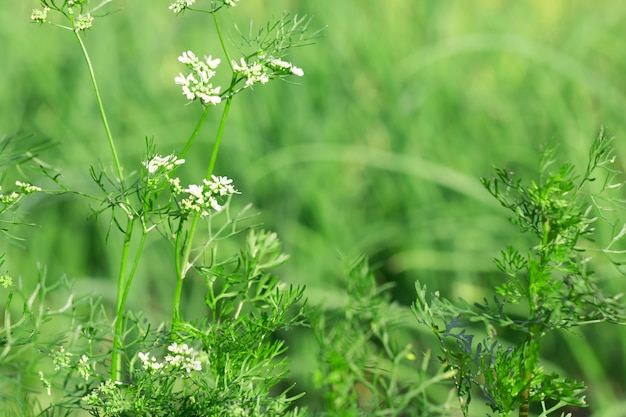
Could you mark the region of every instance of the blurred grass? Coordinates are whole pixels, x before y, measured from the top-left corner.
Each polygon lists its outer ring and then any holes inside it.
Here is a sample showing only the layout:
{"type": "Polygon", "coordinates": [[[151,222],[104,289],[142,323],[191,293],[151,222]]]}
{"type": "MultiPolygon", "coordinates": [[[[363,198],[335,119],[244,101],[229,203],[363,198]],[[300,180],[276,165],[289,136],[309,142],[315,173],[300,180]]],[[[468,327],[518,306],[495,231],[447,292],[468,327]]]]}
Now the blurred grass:
{"type": "MultiPolygon", "coordinates": [[[[295,50],[288,58],[306,71],[297,85],[274,83],[236,97],[216,171],[234,178],[242,192],[241,205],[253,201],[265,226],[278,232],[292,258],[281,274],[286,281],[307,285],[311,304],[342,298],[338,254],[368,254],[378,269],[380,281],[396,281],[395,298],[405,306],[412,302],[416,278],[449,295],[479,300],[498,278],[491,260],[506,244],[525,244],[481,186],[478,178],[491,173],[493,165],[508,167],[525,176],[535,171],[540,146],[550,140],[560,143],[560,158],[583,165],[589,143],[603,123],[617,139],[618,163],[624,164],[626,72],[626,3],[611,1],[538,0],[521,2],[478,0],[473,2],[397,0],[387,4],[372,0],[244,2],[223,17],[246,28],[250,19],[260,23],[287,10],[314,15],[312,27],[328,26],[314,46],[295,50]]],[[[210,54],[218,50],[215,36],[206,34],[203,16],[190,14],[178,19],[153,2],[119,1],[120,11],[98,21],[86,37],[117,142],[123,150],[123,164],[133,170],[142,156],[146,136],[154,137],[162,154],[178,149],[194,127],[200,108],[186,105],[172,79],[180,70],[176,57],[185,49],[210,54]]],[[[28,23],[35,1],[12,1],[0,5],[0,134],[25,131],[63,143],[41,157],[59,169],[66,184],[81,190],[96,190],[88,175],[89,164],[111,163],[86,72],[75,41],[66,32],[28,23]]],[[[89,208],[75,196],[49,196],[32,203],[29,219],[41,226],[23,231],[28,244],[10,248],[8,264],[15,275],[34,276],[37,262],[47,265],[51,277],[69,274],[89,289],[98,288],[113,298],[118,238],[105,244],[106,223],[88,220],[89,208]]],[[[589,383],[593,415],[610,416],[625,397],[626,330],[601,327],[586,330],[583,337],[550,340],[543,353],[549,361],[589,383]]],[[[167,319],[174,272],[170,260],[161,256],[162,243],[150,242],[131,303],[167,319]]],[[[214,112],[195,151],[208,153],[218,114],[214,112]]],[[[607,274],[606,285],[619,292],[626,288],[622,276],[600,264],[599,270],[607,274]]],[[[416,348],[425,350],[430,342],[413,329],[416,348]]],[[[298,342],[295,363],[306,356],[306,343],[298,342]]],[[[295,369],[300,384],[307,388],[307,369],[295,369]]]]}

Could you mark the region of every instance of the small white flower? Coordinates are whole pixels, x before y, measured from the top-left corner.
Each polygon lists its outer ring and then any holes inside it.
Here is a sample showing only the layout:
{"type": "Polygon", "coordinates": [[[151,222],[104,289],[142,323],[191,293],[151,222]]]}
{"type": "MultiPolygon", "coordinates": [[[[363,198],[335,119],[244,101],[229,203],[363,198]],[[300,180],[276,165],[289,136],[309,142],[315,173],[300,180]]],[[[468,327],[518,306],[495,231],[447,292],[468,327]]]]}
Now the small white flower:
{"type": "Polygon", "coordinates": [[[304,75],[304,71],[302,69],[295,66],[291,63],[277,58],[269,57],[268,62],[269,66],[275,71],[280,74],[290,74],[302,77],[304,75]]]}
{"type": "Polygon", "coordinates": [[[217,69],[218,65],[221,63],[221,59],[218,58],[214,59],[213,59],[211,55],[204,57],[207,64],[212,70],[217,69]]]}
{"type": "Polygon", "coordinates": [[[40,187],[27,183],[19,181],[15,181],[15,185],[20,188],[20,191],[24,194],[31,194],[36,192],[40,192],[42,190],[40,187]]]}
{"type": "Polygon", "coordinates": [[[195,353],[194,349],[185,344],[179,346],[175,341],[167,349],[175,355],[167,355],[165,358],[166,363],[175,369],[183,369],[188,375],[193,370],[199,371],[203,369],[200,361],[195,359],[195,353]]]}
{"type": "Polygon", "coordinates": [[[269,61],[270,65],[274,67],[286,69],[291,69],[292,65],[291,63],[275,58],[270,58],[269,61]]]}
{"type": "Polygon", "coordinates": [[[269,75],[267,74],[263,65],[257,62],[250,64],[247,63],[244,58],[240,58],[240,64],[233,60],[232,63],[233,69],[235,73],[239,73],[246,79],[245,84],[247,88],[257,83],[266,84],[269,80],[269,75]]]}
{"type": "Polygon", "coordinates": [[[218,203],[216,198],[214,197],[210,197],[209,200],[210,207],[217,212],[221,211],[224,207],[218,203]]]}
{"type": "Polygon", "coordinates": [[[157,155],[153,156],[149,161],[143,161],[142,165],[147,168],[148,172],[153,176],[161,167],[164,171],[168,172],[172,171],[175,167],[184,163],[186,161],[183,159],[178,159],[175,155],[171,154],[164,157],[157,155]]]}
{"type": "Polygon", "coordinates": [[[11,276],[7,275],[2,275],[4,276],[0,276],[0,286],[1,286],[6,289],[7,288],[13,286],[13,280],[11,276]]]}
{"type": "Polygon", "coordinates": [[[224,176],[220,176],[212,175],[210,180],[203,180],[203,182],[214,195],[224,196],[234,194],[239,194],[239,191],[236,190],[232,184],[233,180],[224,176]]]}
{"type": "Polygon", "coordinates": [[[181,56],[180,55],[178,59],[181,63],[186,64],[192,64],[196,62],[198,62],[198,58],[196,56],[193,52],[189,50],[190,51],[184,51],[181,56]]]}
{"type": "Polygon", "coordinates": [[[231,7],[235,7],[237,2],[240,0],[223,0],[223,3],[227,6],[231,7]]]}
{"type": "Polygon", "coordinates": [[[21,196],[22,195],[14,191],[7,195],[1,194],[0,195],[0,203],[1,203],[7,206],[11,205],[17,201],[21,196]]]}
{"type": "Polygon", "coordinates": [[[165,364],[158,362],[155,357],[151,357],[149,352],[147,353],[139,352],[138,355],[139,358],[142,362],[144,369],[150,373],[160,371],[164,368],[165,364]]]}
{"type": "Polygon", "coordinates": [[[222,101],[219,95],[221,89],[219,86],[215,87],[209,82],[216,74],[215,70],[221,62],[219,58],[214,59],[210,56],[205,56],[204,61],[200,61],[196,55],[191,51],[185,51],[178,58],[179,61],[187,66],[192,72],[186,75],[182,73],[175,77],[174,81],[177,85],[181,85],[183,95],[189,100],[199,99],[205,104],[217,105],[222,101]]]}
{"type": "Polygon", "coordinates": [[[304,76],[304,72],[302,69],[295,66],[292,66],[291,68],[291,72],[292,74],[300,77],[304,76]]]}
{"type": "Polygon", "coordinates": [[[184,191],[188,193],[197,198],[202,198],[203,196],[203,187],[195,184],[190,184],[184,191]]]}
{"type": "Polygon", "coordinates": [[[177,178],[170,178],[169,181],[171,188],[174,193],[179,194],[183,192],[183,189],[180,183],[180,178],[176,177],[177,178]]]}
{"type": "MultiPolygon", "coordinates": [[[[221,101],[221,97],[212,95],[204,94],[200,94],[199,96],[204,103],[207,104],[218,105],[221,101]]],[[[220,90],[216,91],[219,92],[219,91],[220,90]]]]}
{"type": "Polygon", "coordinates": [[[87,381],[91,375],[92,371],[92,366],[87,355],[83,354],[81,357],[77,366],[78,374],[82,377],[87,381]]]}
{"type": "Polygon", "coordinates": [[[49,7],[45,7],[42,9],[34,9],[32,10],[31,19],[32,21],[40,23],[44,23],[45,22],[47,18],[47,14],[50,10],[50,8],[49,7]]]}
{"type": "Polygon", "coordinates": [[[169,10],[171,10],[175,13],[177,13],[177,14],[181,12],[185,9],[191,7],[195,2],[195,0],[176,0],[176,1],[170,4],[169,6],[169,10]]]}
{"type": "Polygon", "coordinates": [[[73,355],[71,352],[66,352],[64,346],[60,345],[55,349],[50,352],[50,356],[54,365],[54,370],[57,371],[61,370],[61,369],[70,367],[71,363],[71,359],[73,355]]]}
{"type": "Polygon", "coordinates": [[[88,13],[84,14],[79,14],[75,21],[74,26],[75,31],[82,31],[92,27],[93,21],[93,17],[88,13]]]}
{"type": "Polygon", "coordinates": [[[38,373],[40,381],[41,381],[46,389],[47,395],[50,396],[51,394],[51,384],[45,377],[42,371],[39,371],[38,373]]]}

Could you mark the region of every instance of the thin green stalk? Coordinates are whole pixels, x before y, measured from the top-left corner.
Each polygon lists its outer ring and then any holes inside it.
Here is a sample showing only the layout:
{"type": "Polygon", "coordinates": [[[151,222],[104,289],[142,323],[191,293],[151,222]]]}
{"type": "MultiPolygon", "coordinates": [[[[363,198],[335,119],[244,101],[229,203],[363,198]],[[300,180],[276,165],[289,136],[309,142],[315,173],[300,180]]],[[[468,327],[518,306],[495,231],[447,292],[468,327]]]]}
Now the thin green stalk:
{"type": "Polygon", "coordinates": [[[106,138],[113,158],[118,178],[120,182],[120,186],[124,189],[123,173],[117,152],[106,115],[93,68],[89,55],[82,39],[76,30],[73,32],[80,45],[82,52],[87,64],[92,84],[93,85],[97,102],[99,111],[105,131],[106,138]]]}
{"type": "MultiPolygon", "coordinates": [[[[130,250],[135,220],[129,214],[127,228],[125,234],[117,282],[116,311],[112,357],[111,360],[111,378],[115,381],[119,381],[121,377],[121,354],[123,347],[123,314],[133,278],[137,269],[146,235],[145,230],[142,234],[138,249],[135,254],[130,273],[127,275],[127,267],[130,254],[130,250]]],[[[116,172],[122,192],[125,188],[123,172],[119,158],[112,135],[98,86],[94,70],[88,52],[84,43],[77,31],[73,31],[75,36],[79,43],[88,68],[104,130],[114,163],[116,172]]],[[[128,203],[127,196],[124,201],[128,203]]]]}
{"type": "Polygon", "coordinates": [[[230,106],[232,101],[232,97],[229,97],[226,101],[216,136],[209,164],[205,178],[209,180],[212,174],[213,174],[216,161],[224,129],[230,106]]]}
{"type": "Polygon", "coordinates": [[[201,128],[205,121],[211,107],[210,105],[207,105],[194,129],[183,150],[180,155],[180,158],[184,158],[189,151],[195,140],[201,128]]]}
{"type": "Polygon", "coordinates": [[[114,381],[119,381],[121,376],[121,357],[123,325],[122,314],[123,314],[125,297],[124,296],[126,285],[126,271],[132,238],[134,222],[134,218],[129,218],[123,246],[117,283],[116,311],[113,346],[111,362],[111,379],[114,381]]]}
{"type": "Polygon", "coordinates": [[[172,321],[173,325],[181,320],[180,307],[180,300],[182,293],[183,279],[184,281],[188,268],[187,266],[192,248],[192,244],[195,233],[200,217],[200,213],[196,213],[194,216],[189,230],[189,234],[185,237],[182,250],[183,250],[182,256],[178,256],[181,250],[180,243],[180,236],[182,232],[182,220],[176,239],[176,265],[177,279],[174,297],[174,301],[172,321]]]}
{"type": "Polygon", "coordinates": [[[219,23],[217,16],[215,12],[213,12],[212,15],[217,34],[223,51],[227,60],[228,64],[234,73],[234,69],[232,60],[225,45],[224,38],[223,38],[219,23]]]}
{"type": "Polygon", "coordinates": [[[111,368],[111,379],[115,381],[119,381],[121,377],[121,352],[123,348],[123,315],[127,299],[133,279],[137,270],[147,234],[143,229],[129,274],[126,277],[126,269],[128,262],[133,231],[134,220],[131,219],[125,237],[118,279],[118,290],[116,300],[116,313],[114,337],[111,368]]]}
{"type": "MultiPolygon", "coordinates": [[[[173,326],[181,320],[180,301],[182,294],[183,281],[188,271],[188,266],[194,238],[200,218],[200,214],[196,213],[193,218],[188,232],[181,241],[183,221],[181,220],[178,231],[176,235],[175,252],[175,264],[177,279],[174,296],[172,318],[173,326]]],[[[209,179],[213,173],[230,106],[232,101],[232,96],[229,96],[224,103],[224,107],[216,135],[205,179],[209,179]]],[[[210,106],[207,106],[204,111],[199,120],[181,155],[182,158],[187,154],[196,138],[207,116],[210,106]]],[[[234,71],[232,61],[226,47],[220,28],[216,13],[211,12],[220,43],[232,72],[234,71]]],[[[231,84],[236,83],[234,76],[231,84]]]]}
{"type": "Polygon", "coordinates": [[[146,230],[142,230],[142,233],[135,254],[132,266],[125,283],[124,287],[124,291],[122,295],[122,299],[120,305],[122,309],[121,311],[118,311],[118,314],[122,314],[125,306],[132,282],[139,264],[139,262],[144,246],[147,234],[146,230]]]}
{"type": "MultiPolygon", "coordinates": [[[[196,213],[193,218],[188,233],[182,242],[180,237],[182,233],[182,222],[177,233],[175,249],[175,262],[177,278],[173,304],[172,323],[176,323],[181,320],[180,307],[180,299],[182,295],[182,291],[183,281],[186,275],[194,237],[200,217],[200,213],[196,213]]],[[[206,180],[210,178],[214,169],[230,106],[233,98],[229,97],[226,101],[219,124],[206,176],[206,180]]]]}

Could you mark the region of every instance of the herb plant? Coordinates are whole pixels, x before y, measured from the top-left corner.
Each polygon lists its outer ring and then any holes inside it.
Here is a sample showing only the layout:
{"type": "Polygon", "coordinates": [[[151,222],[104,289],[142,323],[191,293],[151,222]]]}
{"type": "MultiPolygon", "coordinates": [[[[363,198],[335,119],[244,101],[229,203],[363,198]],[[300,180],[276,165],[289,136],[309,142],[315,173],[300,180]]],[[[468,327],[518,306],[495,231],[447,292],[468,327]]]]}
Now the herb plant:
{"type": "MultiPolygon", "coordinates": [[[[596,284],[584,240],[593,237],[595,217],[607,214],[605,195],[616,188],[611,140],[602,132],[591,149],[589,166],[579,178],[568,163],[551,172],[555,150],[545,150],[538,180],[527,186],[506,170],[496,170],[496,177],[482,181],[487,189],[513,216],[513,221],[536,240],[528,251],[506,247],[496,264],[507,277],[493,298],[472,306],[463,301],[457,306],[417,285],[418,299],[413,309],[420,322],[429,326],[441,343],[443,368],[433,374],[429,367],[430,353],[418,358],[414,337],[407,329],[407,310],[391,302],[388,285],[379,285],[364,256],[347,263],[345,300],[335,309],[307,310],[304,289],[281,281],[274,273],[287,259],[277,235],[256,225],[251,206],[244,203],[234,180],[220,174],[219,151],[223,140],[233,140],[225,132],[231,106],[242,96],[276,79],[299,80],[305,71],[285,59],[292,48],[309,44],[319,33],[309,31],[310,18],[285,14],[241,35],[241,39],[231,43],[222,27],[224,12],[245,6],[238,0],[173,0],[162,12],[183,18],[192,13],[205,20],[203,36],[215,41],[216,48],[196,52],[182,45],[170,87],[179,89],[189,108],[198,111],[195,127],[173,149],[163,150],[157,138],[146,139],[145,154],[139,159],[117,135],[116,119],[111,121],[85,37],[110,15],[121,11],[113,0],[41,0],[30,16],[33,23],[66,31],[83,59],[102,127],[91,131],[88,140],[102,140],[109,152],[101,160],[82,167],[96,186],[85,190],[67,186],[63,173],[38,158],[51,142],[34,142],[20,135],[0,138],[0,180],[0,232],[5,241],[27,245],[19,239],[19,226],[29,225],[20,215],[21,203],[43,192],[50,199],[62,195],[93,210],[92,219],[106,226],[107,254],[115,258],[113,301],[98,293],[80,294],[72,279],[48,277],[44,265],[35,279],[10,270],[4,251],[0,256],[0,413],[19,416],[91,415],[96,416],[405,416],[450,415],[450,403],[438,404],[448,392],[455,392],[464,415],[470,415],[470,401],[477,386],[496,413],[529,416],[531,404],[540,404],[542,417],[567,405],[585,405],[583,384],[543,370],[540,359],[542,340],[551,331],[600,322],[623,323],[623,314],[618,298],[604,295],[596,284]],[[305,394],[287,378],[289,367],[284,332],[309,326],[314,330],[310,340],[318,343],[317,365],[310,373],[323,405],[312,412],[296,403],[305,394]],[[146,258],[154,241],[161,242],[159,255],[170,259],[170,270],[161,271],[158,279],[172,282],[166,322],[129,307],[146,258]],[[468,330],[471,323],[484,326],[486,336],[478,344],[468,330]],[[34,186],[23,168],[26,163],[35,166],[40,174],[34,186]],[[509,345],[497,335],[503,331],[519,335],[519,344],[509,345]],[[456,387],[431,394],[438,384],[450,378],[456,387]],[[212,136],[206,134],[210,113],[219,112],[212,136]],[[201,165],[201,176],[192,171],[201,165]]],[[[611,256],[622,253],[614,247],[626,231],[617,227],[618,233],[604,253],[611,256]]]]}
{"type": "MultiPolygon", "coordinates": [[[[543,149],[538,179],[526,185],[507,170],[497,168],[495,177],[482,180],[484,186],[511,214],[511,220],[524,233],[531,235],[535,241],[529,249],[521,250],[510,246],[502,251],[495,264],[506,278],[497,288],[494,296],[472,306],[464,300],[455,305],[436,293],[428,297],[425,287],[418,283],[414,312],[420,322],[430,327],[440,342],[441,352],[440,359],[446,369],[455,372],[454,381],[461,409],[465,417],[469,415],[473,389],[478,386],[493,411],[507,417],[517,409],[520,417],[529,417],[530,404],[540,404],[543,417],[567,405],[586,406],[584,384],[544,370],[540,358],[542,341],[548,333],[601,322],[623,324],[625,316],[618,296],[605,295],[597,284],[589,253],[595,250],[584,242],[592,239],[598,218],[609,220],[608,214],[619,202],[609,195],[623,184],[617,180],[619,173],[612,166],[615,159],[611,138],[602,130],[590,149],[587,167],[582,175],[577,175],[572,164],[565,163],[555,168],[556,148],[543,149]],[[520,336],[517,343],[506,345],[498,336],[498,332],[506,331],[520,336]],[[482,324],[486,336],[479,340],[467,327],[471,324],[482,324]]],[[[624,234],[624,227],[616,227],[619,231],[604,253],[617,253],[611,248],[624,234]]]]}
{"type": "MultiPolygon", "coordinates": [[[[284,342],[275,337],[275,332],[303,324],[303,289],[282,284],[271,271],[287,259],[276,235],[251,224],[250,205],[231,213],[230,199],[240,193],[230,178],[216,174],[217,158],[229,110],[235,96],[276,79],[304,76],[303,70],[283,59],[289,49],[309,42],[308,19],[286,14],[243,37],[236,57],[221,31],[220,12],[237,6],[238,0],[202,1],[176,0],[168,6],[173,16],[196,12],[206,18],[221,49],[203,57],[185,48],[178,58],[181,72],[171,78],[186,100],[202,108],[196,126],[175,152],[163,155],[157,151],[157,140],[146,140],[146,156],[133,167],[122,166],[124,146],[114,138],[115,125],[111,125],[84,37],[94,24],[116,10],[112,0],[42,0],[31,16],[31,21],[65,30],[73,37],[86,65],[110,155],[109,163],[88,169],[100,195],[69,188],[48,165],[40,165],[48,180],[48,190],[18,181],[16,191],[2,195],[2,214],[9,211],[24,195],[40,192],[74,195],[93,207],[95,219],[108,223],[107,241],[121,240],[121,249],[116,276],[116,298],[113,306],[105,305],[98,296],[78,298],[67,279],[49,286],[43,278],[30,295],[7,274],[0,281],[8,291],[1,334],[4,339],[0,365],[26,363],[28,355],[39,358],[37,377],[45,392],[39,403],[27,392],[32,383],[12,384],[21,389],[6,390],[7,401],[14,397],[14,407],[3,407],[20,415],[46,415],[69,414],[82,408],[95,416],[269,416],[298,415],[302,412],[291,404],[298,396],[289,387],[277,388],[287,374],[284,342]],[[172,278],[171,322],[156,324],[142,314],[128,309],[127,305],[149,236],[155,236],[168,242],[173,267],[162,279],[172,278]],[[204,315],[187,317],[183,305],[186,283],[199,280],[204,283],[204,315]],[[222,108],[209,155],[196,151],[208,113],[222,108]],[[194,158],[205,165],[203,176],[193,183],[184,182],[178,174],[187,174],[184,164],[194,158]],[[63,285],[68,300],[58,309],[50,309],[49,294],[63,285]],[[240,251],[224,253],[219,248],[239,244],[240,251]],[[18,298],[22,297],[22,315],[14,315],[18,298]],[[228,84],[220,87],[215,80],[219,71],[228,84]],[[43,324],[52,320],[56,326],[43,332],[43,324]],[[60,330],[68,325],[70,332],[60,330]]],[[[13,367],[8,372],[19,381],[36,367],[13,367]]]]}

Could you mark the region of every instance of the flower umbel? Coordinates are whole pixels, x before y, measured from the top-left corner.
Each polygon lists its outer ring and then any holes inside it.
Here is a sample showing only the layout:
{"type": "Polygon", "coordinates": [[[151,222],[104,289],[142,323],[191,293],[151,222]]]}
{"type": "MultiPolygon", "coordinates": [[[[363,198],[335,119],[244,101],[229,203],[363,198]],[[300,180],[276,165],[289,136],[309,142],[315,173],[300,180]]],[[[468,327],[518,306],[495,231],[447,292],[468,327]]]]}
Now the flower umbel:
{"type": "Polygon", "coordinates": [[[267,57],[263,54],[258,55],[259,60],[249,64],[244,58],[241,58],[239,63],[232,61],[233,71],[238,75],[245,79],[245,88],[258,83],[265,84],[274,76],[292,75],[303,76],[305,72],[300,68],[295,66],[289,62],[271,56],[267,57]]]}
{"type": "Polygon", "coordinates": [[[31,20],[38,23],[45,23],[47,18],[47,14],[50,10],[49,6],[42,9],[33,9],[31,16],[31,20]]]}
{"type": "Polygon", "coordinates": [[[191,7],[195,2],[195,0],[177,0],[175,1],[169,5],[169,10],[171,10],[175,13],[178,14],[180,13],[187,8],[191,7]]]}
{"type": "Polygon", "coordinates": [[[148,171],[150,175],[154,175],[158,171],[161,169],[166,172],[172,172],[176,166],[184,163],[186,161],[183,159],[178,159],[175,155],[171,154],[164,157],[162,157],[159,155],[155,155],[149,160],[143,161],[142,164],[148,171]]]}
{"type": "Polygon", "coordinates": [[[162,374],[168,374],[174,371],[184,371],[187,375],[194,371],[198,371],[202,370],[202,365],[200,361],[195,358],[196,356],[195,350],[186,344],[178,345],[175,341],[167,348],[171,354],[166,355],[163,362],[160,362],[148,352],[147,353],[139,352],[138,357],[142,362],[144,370],[151,374],[157,373],[162,374]]]}
{"type": "Polygon", "coordinates": [[[20,181],[16,181],[15,184],[20,190],[23,194],[32,194],[36,192],[38,192],[42,190],[40,187],[32,185],[33,184],[25,183],[20,181]]]}
{"type": "Polygon", "coordinates": [[[11,276],[7,275],[2,275],[4,276],[0,276],[0,286],[1,286],[6,289],[13,286],[13,280],[11,276]]]}
{"type": "Polygon", "coordinates": [[[186,65],[192,72],[186,75],[181,73],[174,79],[175,83],[182,86],[182,93],[189,100],[199,99],[205,104],[210,104],[215,105],[221,103],[221,98],[219,95],[221,87],[214,87],[209,81],[215,75],[215,71],[220,63],[220,59],[213,59],[212,56],[205,56],[203,61],[198,58],[192,51],[186,51],[177,59],[182,63],[186,65]]]}
{"type": "Polygon", "coordinates": [[[217,199],[240,193],[232,184],[232,180],[226,177],[212,175],[210,180],[203,179],[202,184],[191,184],[186,188],[182,188],[178,178],[170,179],[171,191],[177,194],[186,193],[189,195],[180,201],[180,207],[185,214],[194,213],[200,213],[201,216],[207,216],[211,210],[218,212],[224,208],[217,199]]]}
{"type": "Polygon", "coordinates": [[[269,80],[269,76],[265,70],[264,66],[258,62],[248,64],[244,58],[241,58],[239,65],[236,61],[232,61],[234,72],[240,75],[245,79],[245,86],[249,87],[257,83],[266,84],[269,80]]]}
{"type": "Polygon", "coordinates": [[[83,31],[92,27],[93,21],[93,17],[88,13],[84,14],[79,14],[76,19],[74,23],[74,30],[79,31],[83,31]]]}
{"type": "Polygon", "coordinates": [[[73,354],[70,352],[65,351],[65,347],[61,345],[55,349],[50,352],[50,356],[53,362],[55,371],[58,371],[65,368],[70,368],[73,354]]]}

